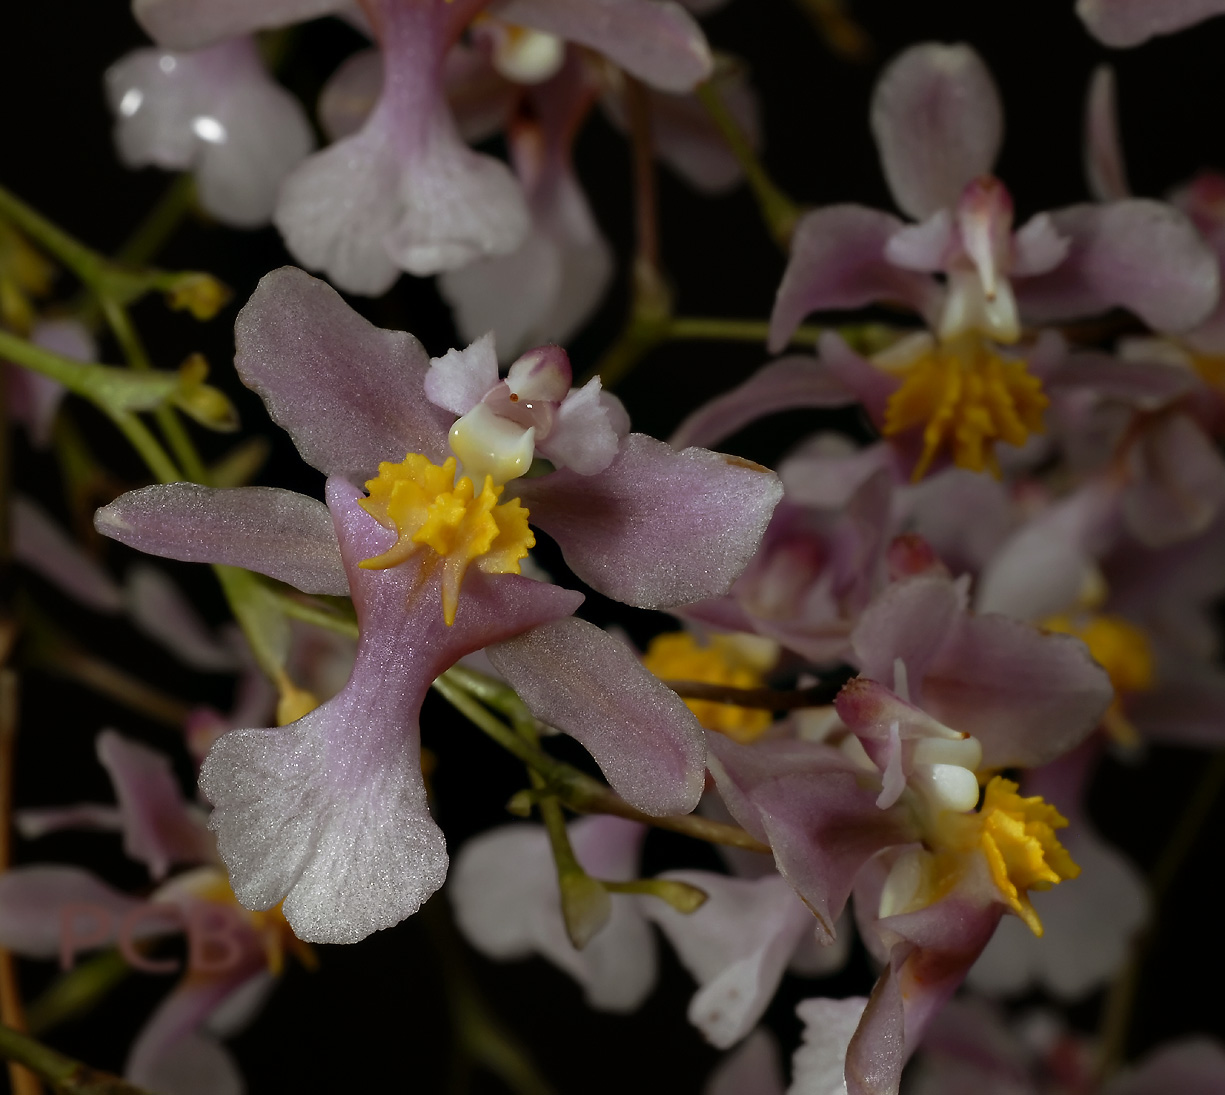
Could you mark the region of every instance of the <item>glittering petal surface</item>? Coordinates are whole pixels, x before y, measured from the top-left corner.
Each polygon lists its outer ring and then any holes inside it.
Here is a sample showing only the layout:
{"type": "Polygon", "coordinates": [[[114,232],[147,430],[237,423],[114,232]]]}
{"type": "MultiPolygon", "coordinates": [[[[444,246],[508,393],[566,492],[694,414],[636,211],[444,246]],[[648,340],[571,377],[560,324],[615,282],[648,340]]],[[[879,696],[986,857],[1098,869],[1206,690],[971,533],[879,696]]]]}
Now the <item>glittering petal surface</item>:
{"type": "Polygon", "coordinates": [[[184,561],[226,564],[250,569],[288,583],[308,593],[342,595],[349,591],[330,517],[325,506],[316,500],[281,488],[261,487],[218,489],[184,483],[155,484],[129,492],[95,513],[95,526],[101,533],[143,552],[184,561]]]}
{"type": "MultiPolygon", "coordinates": [[[[494,829],[473,839],[459,851],[447,887],[460,929],[474,946],[492,958],[507,960],[539,953],[572,976],[583,988],[588,1004],[601,1010],[619,1012],[635,1011],[654,985],[656,974],[655,946],[647,923],[639,910],[643,899],[630,895],[611,895],[612,917],[581,952],[569,941],[562,918],[556,868],[545,831],[539,826],[515,825],[494,829]]],[[[591,816],[571,823],[567,828],[577,859],[593,877],[623,881],[635,876],[643,830],[638,824],[610,816],[591,816]]]]}
{"type": "Polygon", "coordinates": [[[1119,306],[1128,308],[1159,332],[1186,332],[1208,317],[1217,303],[1219,288],[1218,260],[1183,214],[1163,203],[1139,198],[1098,205],[1076,205],[1049,214],[1057,232],[1072,242],[1066,259],[1048,273],[1015,281],[1014,290],[1023,317],[1030,322],[1045,323],[1091,315],[1119,306]]]}
{"type": "Polygon", "coordinates": [[[815,915],[818,938],[832,939],[835,921],[843,909],[858,870],[881,849],[916,839],[905,818],[893,810],[882,810],[875,806],[879,788],[839,751],[823,744],[799,741],[765,741],[749,747],[737,745],[722,735],[710,734],[710,768],[729,811],[740,825],[771,845],[779,871],[815,915]]]}
{"type": "Polygon", "coordinates": [[[670,871],[661,877],[683,881],[708,893],[708,900],[696,911],[685,915],[658,901],[643,905],[645,913],[659,926],[700,986],[688,1009],[689,1018],[713,1046],[726,1049],[742,1039],[757,1023],[774,995],[803,933],[815,930],[815,920],[783,878],[772,874],[753,880],[731,878],[702,871],[670,871]]]}
{"type": "Polygon", "coordinates": [[[1140,44],[1154,36],[1179,31],[1211,17],[1225,13],[1225,0],[1077,0],[1076,11],[1091,33],[1108,46],[1128,47],[1140,44]]]}
{"type": "Polygon", "coordinates": [[[67,923],[80,936],[100,934],[102,938],[90,946],[104,946],[112,939],[120,919],[140,905],[138,900],[120,893],[82,869],[65,866],[30,866],[16,868],[0,874],[0,946],[24,956],[50,958],[59,954],[67,923]],[[99,913],[110,916],[110,931],[100,930],[99,913]]]}
{"type": "Polygon", "coordinates": [[[574,611],[581,595],[512,575],[468,574],[453,628],[443,623],[438,575],[422,576],[411,562],[383,572],[360,569],[359,562],[387,550],[393,537],[359,507],[360,490],[335,478],[329,482],[329,495],[362,633],[352,676],[340,694],[286,728],[230,730],[214,746],[201,771],[201,789],[215,806],[211,821],[237,897],[249,908],[270,908],[284,898],[283,913],[300,938],[321,942],[354,942],[413,913],[444,881],[447,859],[443,836],[429,814],[419,763],[418,713],[432,679],[465,653],[574,611]]]}
{"type": "Polygon", "coordinates": [[[818,998],[802,1001],[797,1007],[797,1013],[804,1025],[803,1040],[792,1059],[793,1080],[787,1095],[846,1095],[845,1062],[848,1045],[857,1028],[867,1002],[865,997],[852,997],[839,1000],[818,998]]]}
{"type": "Polygon", "coordinates": [[[890,64],[877,83],[872,102],[871,123],[888,183],[899,208],[918,221],[942,208],[955,206],[963,188],[976,177],[990,174],[1003,137],[1003,113],[995,84],[978,54],[965,44],[947,45],[927,43],[909,48],[890,64]]]}
{"type": "Polygon", "coordinates": [[[257,3],[243,0],[133,0],[133,14],[142,27],[161,45],[181,49],[194,49],[257,30],[282,26],[334,13],[347,7],[345,0],[261,0],[257,3]]]}
{"type": "Polygon", "coordinates": [[[41,508],[24,496],[17,495],[11,501],[11,549],[15,560],[36,572],[80,602],[97,611],[112,614],[123,606],[123,593],[106,571],[61,530],[41,508]]]}
{"type": "Polygon", "coordinates": [[[814,407],[837,407],[853,402],[854,398],[827,370],[820,361],[810,356],[796,355],[774,361],[759,370],[745,382],[698,408],[684,420],[670,439],[670,443],[677,448],[693,445],[708,446],[716,444],[758,418],[786,410],[814,407]]]}
{"type": "Polygon", "coordinates": [[[164,878],[171,865],[210,862],[214,855],[214,846],[202,813],[187,803],[166,756],[120,735],[111,729],[99,734],[96,746],[98,757],[110,777],[120,807],[124,836],[124,851],[131,858],[145,863],[154,879],[164,878]]]}
{"type": "Polygon", "coordinates": [[[792,239],[788,264],[777,293],[770,321],[769,346],[772,352],[780,352],[804,318],[813,311],[852,309],[883,301],[899,302],[923,313],[932,310],[939,297],[939,288],[928,275],[896,266],[885,257],[887,243],[904,225],[893,215],[855,204],[831,205],[803,216],[792,239]]]}
{"type": "Polygon", "coordinates": [[[419,452],[440,463],[448,453],[446,438],[452,418],[424,398],[422,386],[430,360],[423,347],[410,333],[377,329],[350,308],[328,284],[289,266],[265,275],[236,321],[236,364],[240,377],[263,398],[274,421],[289,432],[305,460],[328,475],[343,475],[358,483],[375,475],[380,461],[402,459],[406,452],[419,452]]]}
{"type": "Polygon", "coordinates": [[[878,929],[891,945],[889,964],[874,989],[846,1052],[846,1078],[848,1095],[892,1095],[897,1091],[903,1065],[917,1047],[930,1022],[963,981],[967,971],[995,930],[1001,914],[999,905],[980,907],[954,897],[920,910],[878,921],[878,929]]]}
{"type": "Polygon", "coordinates": [[[669,607],[724,593],[752,556],[783,490],[775,474],[759,466],[694,447],[677,452],[669,446],[640,434],[629,435],[611,466],[594,476],[583,476],[564,470],[523,483],[519,493],[535,524],[556,539],[575,574],[604,594],[639,607],[669,607]]]}
{"type": "Polygon", "coordinates": [[[599,51],[636,77],[661,90],[687,92],[711,74],[712,62],[709,47],[699,26],[683,8],[669,0],[506,0],[495,9],[499,17],[511,23],[536,28],[599,51]]]}
{"type": "Polygon", "coordinates": [[[453,348],[439,358],[432,359],[424,380],[425,395],[432,403],[457,415],[465,415],[499,382],[498,362],[493,333],[487,330],[464,349],[453,348]]]}
{"type": "Polygon", "coordinates": [[[193,170],[202,206],[223,222],[242,227],[258,226],[269,221],[282,180],[311,150],[315,141],[301,105],[267,75],[253,40],[243,36],[191,53],[170,53],[152,48],[133,51],[106,71],[107,96],[116,118],[115,136],[122,160],[132,168],[152,164],[171,170],[193,170]]]}
{"type": "Polygon", "coordinates": [[[704,785],[706,746],[701,728],[682,700],[642,666],[627,645],[593,625],[573,617],[532,629],[486,650],[491,662],[539,718],[576,738],[591,753],[616,791],[634,806],[654,815],[688,813],[696,806],[704,785]]]}

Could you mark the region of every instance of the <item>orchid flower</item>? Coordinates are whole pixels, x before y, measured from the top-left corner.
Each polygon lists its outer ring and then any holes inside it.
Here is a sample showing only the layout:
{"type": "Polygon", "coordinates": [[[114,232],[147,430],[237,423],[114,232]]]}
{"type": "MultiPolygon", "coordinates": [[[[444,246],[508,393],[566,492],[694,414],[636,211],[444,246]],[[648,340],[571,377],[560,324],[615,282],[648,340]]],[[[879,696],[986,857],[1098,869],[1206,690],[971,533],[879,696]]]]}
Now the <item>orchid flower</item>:
{"type": "Polygon", "coordinates": [[[281,182],[313,148],[314,142],[307,118],[297,101],[274,82],[264,70],[254,38],[238,37],[190,53],[151,48],[136,50],[116,62],[106,73],[107,98],[116,117],[115,137],[122,160],[130,167],[153,165],[169,170],[193,171],[202,207],[226,224],[252,228],[270,221],[281,182]]]}
{"type": "Polygon", "coordinates": [[[539,717],[583,742],[621,794],[640,809],[661,814],[692,810],[704,782],[701,734],[689,711],[615,639],[571,616],[581,594],[519,576],[519,563],[533,544],[528,517],[557,540],[573,572],[610,596],[644,607],[667,607],[725,590],[752,556],[781,490],[773,474],[696,448],[679,452],[639,434],[618,439],[624,414],[592,385],[568,394],[569,364],[556,346],[529,352],[499,381],[491,340],[431,361],[411,334],[373,329],[329,287],[292,268],[268,274],[238,318],[236,365],[308,462],[329,476],[326,504],[272,487],[219,490],[176,483],[133,492],[98,512],[97,527],[106,534],[154,554],[247,567],[314,593],[351,594],[361,633],[354,671],[342,692],[284,729],[234,729],[218,740],[203,767],[200,786],[216,807],[211,820],[240,901],[257,910],[285,901],[285,916],[302,939],[351,942],[409,916],[443,883],[447,860],[442,834],[429,815],[420,771],[417,716],[430,682],[463,655],[485,646],[493,664],[539,717]],[[559,469],[533,480],[515,479],[531,466],[537,436],[559,469]]]}
{"type": "MultiPolygon", "coordinates": [[[[30,957],[55,957],[71,940],[64,933],[76,931],[73,915],[90,913],[89,946],[98,946],[129,942],[123,933],[140,938],[184,931],[193,936],[189,952],[192,966],[146,1022],[129,1051],[124,1075],[135,1084],[169,1095],[239,1095],[245,1088],[236,1066],[217,1038],[242,1027],[262,1004],[288,950],[310,965],[314,960],[310,950],[295,939],[278,910],[251,914],[239,908],[216,856],[203,811],[184,800],[167,757],[111,731],[105,731],[97,738],[97,753],[112,782],[118,802],[116,808],[91,804],[23,812],[17,819],[20,830],[30,837],[65,828],[104,828],[122,832],[126,854],[144,863],[159,885],[146,904],[114,889],[81,868],[45,865],[23,866],[0,875],[0,945],[30,957]],[[163,881],[172,864],[193,868],[163,881]]],[[[179,963],[145,960],[148,972],[174,972],[179,963]]]]}
{"type": "Polygon", "coordinates": [[[1118,48],[1138,45],[1155,36],[1173,33],[1225,12],[1225,4],[1220,0],[1077,0],[1075,11],[1092,34],[1107,45],[1118,48]]]}
{"type": "Polygon", "coordinates": [[[873,95],[872,123],[887,180],[899,207],[919,222],[908,226],[889,214],[853,205],[830,206],[807,215],[798,227],[771,321],[771,349],[781,349],[804,316],[815,310],[852,309],[879,301],[897,302],[922,314],[930,329],[902,340],[869,363],[833,334],[822,336],[821,368],[859,400],[885,435],[902,445],[915,480],[945,459],[975,471],[999,469],[994,445],[999,439],[1018,446],[1042,429],[1042,413],[1049,402],[1041,382],[1061,361],[1062,343],[1053,335],[1022,344],[1023,322],[1045,323],[1095,314],[1115,305],[1129,308],[1158,331],[1189,331],[1206,317],[1218,300],[1219,278],[1214,261],[1186,218],[1166,204],[1134,199],[1039,214],[1014,232],[1012,199],[1003,184],[990,173],[1002,138],[1002,107],[987,68],[968,46],[925,44],[908,49],[885,70],[873,95]]]}

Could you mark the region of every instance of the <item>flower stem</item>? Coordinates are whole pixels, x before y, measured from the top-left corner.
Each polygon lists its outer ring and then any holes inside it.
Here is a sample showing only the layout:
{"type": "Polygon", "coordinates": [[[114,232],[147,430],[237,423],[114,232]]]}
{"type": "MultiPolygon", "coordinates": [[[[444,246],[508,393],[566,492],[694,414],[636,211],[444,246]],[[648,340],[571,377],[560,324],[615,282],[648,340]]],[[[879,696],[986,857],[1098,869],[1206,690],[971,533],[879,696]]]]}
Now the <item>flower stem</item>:
{"type": "Polygon", "coordinates": [[[698,86],[696,93],[742,169],[757,202],[760,213],[771,235],[785,252],[789,249],[791,237],[802,214],[802,209],[781,191],[772,181],[739,124],[724,102],[714,82],[708,81],[698,86]]]}
{"type": "Polygon", "coordinates": [[[136,1087],[113,1075],[93,1069],[79,1061],[64,1055],[5,1025],[0,1025],[0,1057],[21,1064],[51,1085],[60,1095],[149,1095],[142,1089],[136,1087]]]}
{"type": "Polygon", "coordinates": [[[454,667],[435,680],[433,687],[480,729],[504,748],[544,777],[547,792],[556,795],[565,806],[577,812],[611,814],[713,843],[737,847],[768,854],[771,848],[738,827],[695,815],[652,816],[635,809],[604,785],[526,741],[479,702],[467,685],[476,677],[482,700],[492,702],[488,697],[499,687],[513,696],[510,689],[462,667],[454,667]]]}

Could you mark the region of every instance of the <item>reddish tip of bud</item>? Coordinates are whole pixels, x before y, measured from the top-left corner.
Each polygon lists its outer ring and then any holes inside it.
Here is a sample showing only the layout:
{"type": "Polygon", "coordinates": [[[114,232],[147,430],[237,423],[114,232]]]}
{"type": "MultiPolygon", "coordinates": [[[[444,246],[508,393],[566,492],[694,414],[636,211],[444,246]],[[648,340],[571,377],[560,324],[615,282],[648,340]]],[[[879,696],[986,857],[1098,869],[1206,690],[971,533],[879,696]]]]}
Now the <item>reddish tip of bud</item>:
{"type": "Polygon", "coordinates": [[[890,578],[895,581],[933,571],[944,572],[944,566],[929,543],[918,534],[908,533],[896,537],[889,546],[886,558],[890,578]]]}

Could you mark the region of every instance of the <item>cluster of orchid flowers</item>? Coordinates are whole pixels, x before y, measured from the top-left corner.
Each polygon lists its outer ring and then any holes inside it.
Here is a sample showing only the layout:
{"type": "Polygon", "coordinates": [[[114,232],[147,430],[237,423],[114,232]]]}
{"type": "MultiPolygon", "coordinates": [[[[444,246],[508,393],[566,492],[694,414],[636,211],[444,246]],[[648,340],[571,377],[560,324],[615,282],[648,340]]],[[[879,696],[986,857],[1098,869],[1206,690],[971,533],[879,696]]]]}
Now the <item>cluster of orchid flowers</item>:
{"type": "MultiPolygon", "coordinates": [[[[262,1007],[287,955],[314,965],[317,944],[355,944],[414,915],[442,889],[469,944],[498,960],[540,955],[576,979],[593,1009],[633,1012],[655,987],[657,927],[697,983],[688,1019],[726,1058],[705,1082],[707,1095],[893,1095],[901,1089],[922,1093],[1099,1091],[1106,1095],[1225,1091],[1225,1050],[1203,1038],[1170,1044],[1123,1072],[1104,1068],[1093,1046],[1045,1013],[1007,1017],[994,1002],[1037,988],[1072,1001],[1116,978],[1151,913],[1145,880],[1091,825],[1084,797],[1101,757],[1160,742],[1218,749],[1225,739],[1225,688],[1212,605],[1225,589],[1225,298],[1225,176],[1200,174],[1163,202],[1129,192],[1109,68],[1094,74],[1085,111],[1089,201],[1014,223],[1012,195],[995,173],[1004,113],[990,73],[970,45],[919,43],[887,62],[873,91],[870,122],[897,214],[848,203],[814,209],[794,221],[766,341],[780,355],[813,313],[826,322],[815,352],[776,357],[734,389],[693,410],[666,442],[631,430],[629,412],[595,375],[577,384],[564,346],[602,301],[616,270],[570,159],[576,135],[595,106],[700,190],[737,186],[758,136],[757,105],[740,65],[713,54],[696,17],[721,5],[702,0],[133,0],[134,15],[156,44],[115,62],[105,80],[123,162],[191,172],[201,208],[234,227],[274,223],[296,264],[267,273],[236,317],[234,368],[309,466],[326,476],[324,498],[248,483],[255,468],[204,468],[178,415],[228,429],[232,410],[197,362],[173,374],[98,366],[90,324],[39,313],[59,235],[14,198],[0,200],[0,300],[10,413],[36,447],[49,445],[65,391],[90,398],[123,428],[160,481],[113,497],[94,514],[96,532],[145,554],[213,565],[241,630],[214,632],[162,570],[133,564],[123,585],[33,501],[12,500],[12,555],[93,612],[125,616],[194,669],[239,675],[233,711],[192,710],[181,726],[199,783],[185,794],[165,753],[109,728],[96,741],[117,802],[19,810],[14,823],[29,841],[62,829],[114,830],[151,881],[139,897],[74,866],[28,863],[0,873],[0,948],[38,959],[65,954],[66,936],[155,965],[169,935],[188,933],[193,963],[130,1047],[125,1079],[161,1095],[233,1095],[244,1079],[220,1040],[262,1007]],[[528,765],[531,786],[511,801],[524,818],[452,849],[434,818],[419,717],[431,687],[528,765]],[[332,14],[375,43],[340,66],[319,100],[322,152],[302,106],[270,76],[256,35],[332,14]],[[435,276],[465,345],[433,358],[412,333],[372,326],[339,293],[380,296],[402,275],[435,276]],[[720,450],[745,426],[786,410],[862,407],[878,439],[864,446],[832,431],[809,436],[773,470],[720,450]],[[857,939],[880,974],[868,997],[806,999],[788,1082],[763,1017],[786,973],[815,978],[843,968],[857,939]],[[627,607],[670,613],[672,625],[643,648],[582,618],[583,594],[539,567],[534,528],[552,539],[576,582],[627,607]],[[713,842],[726,865],[640,878],[641,845],[654,825],[713,842]],[[556,732],[581,744],[607,785],[549,755],[556,732]],[[838,327],[845,314],[881,304],[902,321],[838,327]],[[503,133],[510,163],[469,147],[503,133]],[[152,411],[170,456],[138,416],[152,411]]],[[[1225,10],[1206,0],[1079,0],[1080,17],[1108,45],[1131,46],[1225,10]]],[[[150,273],[143,283],[206,318],[222,301],[208,277],[150,273]]],[[[135,345],[121,294],[76,268],[125,354],[135,345]]]]}

